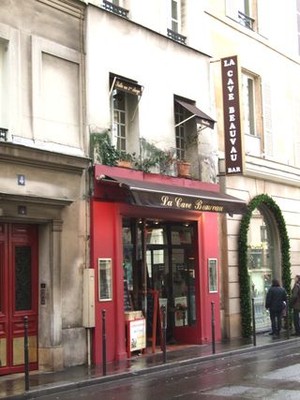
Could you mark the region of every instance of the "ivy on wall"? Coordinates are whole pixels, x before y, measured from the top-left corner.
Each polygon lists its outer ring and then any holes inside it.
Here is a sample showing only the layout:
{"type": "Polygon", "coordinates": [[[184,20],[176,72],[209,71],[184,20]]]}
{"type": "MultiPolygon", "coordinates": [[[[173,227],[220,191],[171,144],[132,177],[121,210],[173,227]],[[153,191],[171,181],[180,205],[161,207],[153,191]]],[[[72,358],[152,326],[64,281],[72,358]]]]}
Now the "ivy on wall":
{"type": "Polygon", "coordinates": [[[252,327],[251,296],[250,279],[248,271],[248,234],[251,217],[254,210],[260,206],[263,205],[267,206],[274,216],[279,232],[281,247],[282,284],[286,289],[289,296],[291,290],[290,251],[290,244],[284,219],[280,209],[273,199],[269,196],[265,194],[261,194],[252,199],[249,203],[247,212],[243,216],[241,222],[238,242],[239,256],[238,254],[239,264],[240,299],[242,332],[242,336],[246,338],[250,337],[252,333],[252,327]]]}

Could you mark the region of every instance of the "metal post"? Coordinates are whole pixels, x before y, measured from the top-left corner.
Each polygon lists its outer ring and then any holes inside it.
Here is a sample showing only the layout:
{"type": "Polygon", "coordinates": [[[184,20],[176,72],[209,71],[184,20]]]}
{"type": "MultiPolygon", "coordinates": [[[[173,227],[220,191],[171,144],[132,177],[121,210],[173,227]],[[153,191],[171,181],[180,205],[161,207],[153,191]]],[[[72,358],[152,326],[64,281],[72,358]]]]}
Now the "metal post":
{"type": "Polygon", "coordinates": [[[256,346],[256,332],[255,315],[254,298],[252,298],[252,319],[253,335],[253,345],[256,346]]]}
{"type": "Polygon", "coordinates": [[[28,391],[29,389],[29,351],[28,332],[28,316],[24,316],[24,361],[25,381],[25,390],[28,391]]]}
{"type": "Polygon", "coordinates": [[[104,377],[106,374],[106,310],[102,310],[102,357],[103,373],[104,377]]]}
{"type": "Polygon", "coordinates": [[[162,343],[163,359],[163,363],[166,363],[167,359],[166,350],[166,307],[164,306],[161,307],[162,323],[162,343]]]}
{"type": "Polygon", "coordinates": [[[214,302],[211,302],[211,321],[212,337],[212,352],[214,355],[216,351],[215,346],[215,323],[214,306],[214,302]]]}

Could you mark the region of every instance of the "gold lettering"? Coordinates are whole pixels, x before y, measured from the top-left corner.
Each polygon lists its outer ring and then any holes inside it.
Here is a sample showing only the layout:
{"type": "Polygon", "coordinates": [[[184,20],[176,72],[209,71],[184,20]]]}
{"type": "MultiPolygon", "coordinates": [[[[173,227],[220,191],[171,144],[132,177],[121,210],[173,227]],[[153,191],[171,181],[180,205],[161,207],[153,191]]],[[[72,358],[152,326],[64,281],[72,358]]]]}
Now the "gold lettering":
{"type": "Polygon", "coordinates": [[[192,205],[193,204],[189,203],[184,202],[182,198],[180,197],[176,197],[175,199],[175,203],[178,208],[185,209],[192,209],[192,205]]]}
{"type": "Polygon", "coordinates": [[[173,206],[173,202],[174,201],[170,200],[169,196],[164,195],[164,196],[161,197],[161,204],[164,206],[172,207],[173,206]]]}

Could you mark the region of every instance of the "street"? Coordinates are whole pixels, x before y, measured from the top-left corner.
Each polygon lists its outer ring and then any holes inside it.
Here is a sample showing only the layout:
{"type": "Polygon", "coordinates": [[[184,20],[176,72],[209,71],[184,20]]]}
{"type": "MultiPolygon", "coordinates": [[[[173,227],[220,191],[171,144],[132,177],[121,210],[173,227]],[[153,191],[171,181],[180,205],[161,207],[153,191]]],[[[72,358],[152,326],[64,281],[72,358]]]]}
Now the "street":
{"type": "Polygon", "coordinates": [[[261,399],[300,400],[300,360],[299,341],[280,346],[280,354],[276,354],[276,346],[269,349],[221,358],[183,367],[170,368],[168,372],[153,373],[143,376],[139,376],[104,384],[88,386],[77,390],[40,397],[40,399],[47,400],[87,399],[92,400],[168,400],[175,399],[184,400],[205,399],[209,400],[232,399],[261,399]]]}

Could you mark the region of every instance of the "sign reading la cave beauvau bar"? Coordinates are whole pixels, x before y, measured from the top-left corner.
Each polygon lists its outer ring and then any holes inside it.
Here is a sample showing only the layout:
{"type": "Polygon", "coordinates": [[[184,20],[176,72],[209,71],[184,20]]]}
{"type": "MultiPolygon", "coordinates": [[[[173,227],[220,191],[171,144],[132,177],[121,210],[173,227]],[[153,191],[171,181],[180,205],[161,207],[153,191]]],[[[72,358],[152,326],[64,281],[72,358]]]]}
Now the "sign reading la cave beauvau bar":
{"type": "Polygon", "coordinates": [[[222,71],[223,100],[224,114],[224,127],[225,149],[225,162],[226,174],[241,174],[243,171],[243,161],[241,137],[240,109],[239,96],[238,71],[237,60],[237,56],[233,56],[221,59],[222,71]]]}

